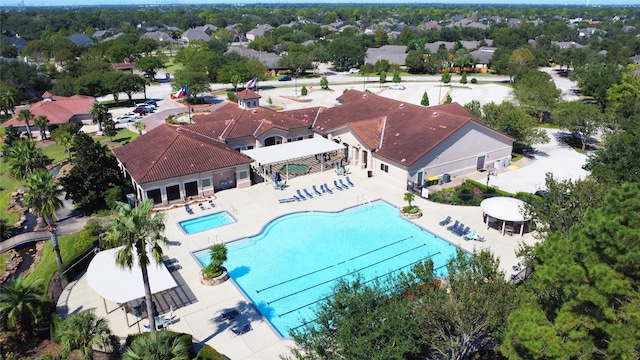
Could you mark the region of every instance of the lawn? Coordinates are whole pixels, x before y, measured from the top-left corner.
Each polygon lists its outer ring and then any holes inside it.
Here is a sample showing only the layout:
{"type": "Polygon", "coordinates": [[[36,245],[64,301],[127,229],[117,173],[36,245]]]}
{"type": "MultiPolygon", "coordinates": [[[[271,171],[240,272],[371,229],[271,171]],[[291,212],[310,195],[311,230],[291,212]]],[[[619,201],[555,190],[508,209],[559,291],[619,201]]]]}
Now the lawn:
{"type": "Polygon", "coordinates": [[[93,139],[106,146],[110,149],[115,147],[122,146],[131,141],[134,140],[140,136],[138,132],[131,131],[123,128],[118,130],[117,134],[111,139],[107,136],[95,136],[93,139]]]}
{"type": "Polygon", "coordinates": [[[10,256],[8,253],[3,253],[1,254],[0,255],[0,273],[4,273],[4,270],[5,272],[7,266],[6,261],[9,260],[10,256]]]}
{"type": "Polygon", "coordinates": [[[51,160],[53,164],[60,162],[68,158],[68,155],[63,146],[56,143],[53,143],[46,146],[40,147],[45,155],[51,160]]]}
{"type": "Polygon", "coordinates": [[[167,66],[165,67],[165,71],[170,73],[173,74],[178,70],[182,70],[184,67],[184,65],[180,63],[174,63],[172,58],[167,62],[167,66]]]}
{"type": "Polygon", "coordinates": [[[23,185],[22,181],[15,179],[9,175],[9,167],[4,161],[0,161],[0,209],[4,209],[3,210],[0,217],[7,219],[9,225],[16,223],[20,218],[19,212],[9,212],[4,210],[9,205],[9,201],[11,193],[16,191],[17,188],[23,185]]]}

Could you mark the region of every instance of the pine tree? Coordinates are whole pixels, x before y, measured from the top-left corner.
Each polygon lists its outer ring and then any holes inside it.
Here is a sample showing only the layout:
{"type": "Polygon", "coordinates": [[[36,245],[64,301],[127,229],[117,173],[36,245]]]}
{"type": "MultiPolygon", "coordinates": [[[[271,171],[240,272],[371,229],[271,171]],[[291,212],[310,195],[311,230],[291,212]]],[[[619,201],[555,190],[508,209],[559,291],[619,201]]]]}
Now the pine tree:
{"type": "Polygon", "coordinates": [[[422,106],[429,106],[429,100],[427,92],[425,91],[422,98],[421,103],[422,106]]]}
{"type": "Polygon", "coordinates": [[[452,103],[452,99],[450,95],[448,94],[444,103],[447,104],[452,103]]]}
{"type": "Polygon", "coordinates": [[[467,74],[468,73],[464,72],[461,77],[460,82],[460,83],[464,85],[467,84],[467,74]]]}

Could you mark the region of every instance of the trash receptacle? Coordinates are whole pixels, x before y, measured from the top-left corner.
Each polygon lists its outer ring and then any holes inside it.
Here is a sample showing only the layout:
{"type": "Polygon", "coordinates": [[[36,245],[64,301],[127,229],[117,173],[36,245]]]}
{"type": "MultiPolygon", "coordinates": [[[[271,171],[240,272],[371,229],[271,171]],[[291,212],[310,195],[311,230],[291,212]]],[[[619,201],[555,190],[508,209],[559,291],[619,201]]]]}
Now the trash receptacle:
{"type": "Polygon", "coordinates": [[[373,174],[372,170],[368,170],[367,175],[370,179],[373,175],[373,174]]]}
{"type": "Polygon", "coordinates": [[[449,183],[451,180],[451,175],[447,173],[443,174],[443,182],[445,183],[449,183]]]}

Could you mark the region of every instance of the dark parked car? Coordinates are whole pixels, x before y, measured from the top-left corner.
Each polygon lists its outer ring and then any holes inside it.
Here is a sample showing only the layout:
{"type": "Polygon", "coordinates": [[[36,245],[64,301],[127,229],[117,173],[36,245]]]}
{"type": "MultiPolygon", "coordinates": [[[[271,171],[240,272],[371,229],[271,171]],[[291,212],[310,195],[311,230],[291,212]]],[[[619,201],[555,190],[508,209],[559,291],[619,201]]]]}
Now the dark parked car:
{"type": "Polygon", "coordinates": [[[138,107],[136,108],[132,111],[141,115],[144,115],[148,113],[150,111],[147,111],[147,110],[143,108],[138,107]]]}
{"type": "Polygon", "coordinates": [[[290,81],[293,79],[289,76],[284,76],[280,78],[279,77],[278,81],[290,81]]]}

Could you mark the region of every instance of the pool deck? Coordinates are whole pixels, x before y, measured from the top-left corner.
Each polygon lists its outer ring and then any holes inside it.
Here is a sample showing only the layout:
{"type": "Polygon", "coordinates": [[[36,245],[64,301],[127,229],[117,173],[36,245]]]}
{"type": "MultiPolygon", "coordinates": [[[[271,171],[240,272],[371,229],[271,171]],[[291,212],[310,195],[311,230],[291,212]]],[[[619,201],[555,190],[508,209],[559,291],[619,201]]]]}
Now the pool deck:
{"type": "MultiPolygon", "coordinates": [[[[275,190],[271,183],[255,185],[249,188],[222,191],[216,194],[215,207],[202,210],[197,206],[191,206],[195,214],[188,214],[183,207],[165,211],[166,235],[173,244],[164,249],[166,255],[177,260],[178,269],[171,271],[179,286],[171,291],[154,295],[160,314],[167,314],[171,303],[175,317],[168,329],[192,334],[194,342],[209,344],[231,359],[278,359],[281,354],[287,354],[295,344],[291,339],[282,339],[246,298],[231,280],[214,287],[202,286],[199,281],[200,266],[191,253],[205,248],[217,242],[227,242],[257,234],[270,221],[279,216],[298,211],[337,211],[359,205],[363,202],[382,199],[397,207],[405,206],[403,190],[389,185],[383,178],[377,177],[368,178],[365,171],[357,171],[349,175],[356,187],[343,191],[333,190],[333,194],[328,194],[299,202],[279,203],[278,199],[294,196],[296,190],[306,188],[313,193],[310,185],[331,184],[338,177],[331,171],[288,179],[289,187],[283,191],[275,190]],[[177,222],[219,211],[228,211],[238,222],[186,236],[177,222]],[[235,338],[229,329],[230,325],[219,317],[219,310],[233,308],[240,311],[239,322],[250,321],[253,330],[235,338]]],[[[438,204],[416,197],[414,204],[422,208],[423,216],[413,221],[441,238],[467,251],[485,248],[490,249],[500,260],[501,267],[508,278],[513,272],[511,267],[520,261],[515,254],[521,242],[532,244],[536,241],[531,234],[503,236],[496,230],[485,228],[480,207],[456,206],[438,204]],[[486,242],[468,241],[451,233],[437,223],[450,215],[453,221],[458,220],[485,237],[486,242]]],[[[80,276],[64,290],[58,302],[58,312],[61,316],[93,308],[98,316],[106,317],[113,332],[124,340],[128,334],[145,330],[146,318],[137,319],[135,315],[128,314],[129,327],[123,309],[108,301],[104,302],[89,286],[85,276],[80,276]]],[[[477,174],[479,179],[487,175],[477,174]]]]}

